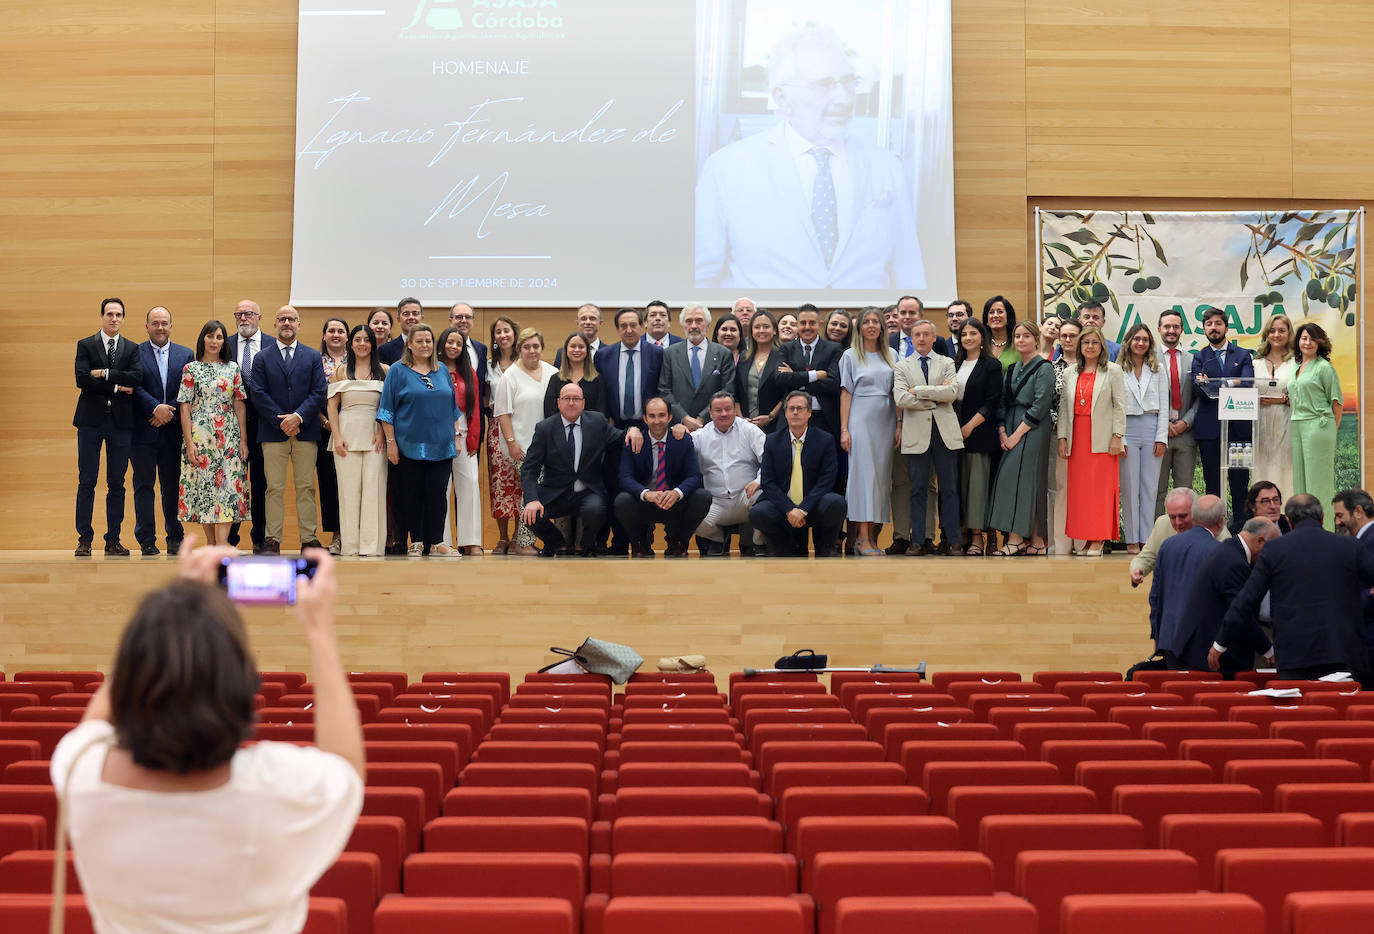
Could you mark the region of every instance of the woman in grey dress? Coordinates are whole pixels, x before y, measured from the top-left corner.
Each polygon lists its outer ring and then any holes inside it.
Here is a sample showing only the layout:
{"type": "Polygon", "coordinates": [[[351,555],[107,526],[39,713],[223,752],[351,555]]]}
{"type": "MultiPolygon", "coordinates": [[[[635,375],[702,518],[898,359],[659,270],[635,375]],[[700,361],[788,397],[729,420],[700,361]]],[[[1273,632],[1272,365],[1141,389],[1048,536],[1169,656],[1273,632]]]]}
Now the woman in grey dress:
{"type": "Polygon", "coordinates": [[[1053,368],[1038,352],[1040,339],[1039,328],[1034,322],[1022,321],[1015,326],[1012,339],[1018,358],[1005,375],[1001,400],[998,408],[1000,441],[1003,452],[993,485],[988,522],[991,527],[1008,533],[1005,546],[992,554],[999,556],[1045,555],[1047,463],[1051,430],[1050,413],[1055,382],[1053,368]]]}
{"type": "Polygon", "coordinates": [[[856,550],[860,556],[876,556],[884,554],[876,545],[875,523],[889,522],[890,510],[889,480],[898,425],[893,397],[893,361],[880,309],[870,308],[862,312],[854,344],[842,354],[839,368],[842,391],[840,401],[840,444],[849,456],[849,471],[845,495],[848,506],[848,519],[857,535],[856,550]]]}

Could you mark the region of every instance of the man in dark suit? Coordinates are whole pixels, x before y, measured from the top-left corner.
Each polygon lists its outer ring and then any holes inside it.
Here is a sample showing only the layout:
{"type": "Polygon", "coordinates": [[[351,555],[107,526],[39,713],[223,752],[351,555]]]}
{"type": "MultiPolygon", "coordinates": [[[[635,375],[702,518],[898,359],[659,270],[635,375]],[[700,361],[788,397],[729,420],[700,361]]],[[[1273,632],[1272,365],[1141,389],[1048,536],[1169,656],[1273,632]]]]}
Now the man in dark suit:
{"type": "Polygon", "coordinates": [[[683,342],[684,338],[670,333],[670,314],[668,306],[660,300],[654,300],[647,304],[644,311],[645,319],[645,332],[642,340],[644,344],[651,344],[665,351],[672,345],[683,342]]]}
{"type": "MultiPolygon", "coordinates": [[[[463,335],[472,368],[477,381],[477,398],[479,402],[485,397],[487,390],[487,367],[488,351],[486,345],[469,336],[475,321],[475,312],[471,305],[460,301],[450,308],[450,326],[455,328],[463,335]]],[[[487,412],[483,408],[481,417],[479,443],[485,440],[487,427],[487,412]]]]}
{"type": "MultiPolygon", "coordinates": [[[[253,392],[250,379],[253,364],[263,347],[264,337],[260,329],[261,314],[259,304],[251,300],[243,300],[237,303],[234,315],[236,333],[228,338],[228,351],[232,359],[239,364],[247,400],[245,415],[248,448],[249,500],[252,552],[257,555],[262,552],[265,536],[265,497],[267,486],[263,465],[263,451],[258,439],[258,412],[253,403],[253,392]]],[[[232,523],[227,540],[229,545],[236,546],[240,540],[240,523],[232,523]]]]}
{"type": "MultiPolygon", "coordinates": [[[[889,345],[895,352],[896,359],[900,361],[914,352],[911,336],[912,330],[918,321],[925,320],[923,302],[915,296],[907,295],[901,297],[896,305],[900,324],[899,332],[889,335],[889,345]]],[[[935,352],[952,359],[955,355],[955,349],[950,340],[942,336],[936,336],[934,346],[935,352]]]]}
{"type": "Polygon", "coordinates": [[[178,554],[183,532],[178,516],[180,463],[183,438],[177,399],[183,368],[193,360],[193,353],[189,348],[171,342],[172,318],[167,308],[158,306],[149,310],[145,318],[145,329],[150,339],[139,346],[142,381],[134,390],[136,415],[133,439],[133,480],[136,523],[133,532],[144,556],[157,556],[153,487],[155,482],[160,484],[164,531],[168,554],[178,554]]]}
{"type": "MultiPolygon", "coordinates": [[[[1182,641],[1180,660],[1185,669],[1202,671],[1208,669],[1207,656],[1225,613],[1248,579],[1253,563],[1266,543],[1278,537],[1280,533],[1276,525],[1266,518],[1251,518],[1232,537],[1219,543],[1204,559],[1195,576],[1180,623],[1179,636],[1182,641]]],[[[1244,642],[1235,645],[1222,657],[1220,670],[1228,674],[1252,668],[1256,655],[1266,655],[1271,649],[1270,639],[1263,637],[1255,644],[1244,642]]],[[[1254,628],[1248,630],[1253,636],[1254,628]]]]}
{"type": "Polygon", "coordinates": [[[1149,599],[1151,636],[1169,668],[1184,668],[1183,651],[1190,629],[1187,619],[1188,601],[1200,569],[1218,544],[1217,537],[1224,527],[1224,505],[1217,496],[1205,495],[1197,499],[1192,510],[1193,527],[1167,539],[1160,547],[1154,570],[1149,599]]]}
{"type": "MultiPolygon", "coordinates": [[[[1253,377],[1253,360],[1250,352],[1227,340],[1228,322],[1225,311],[1212,307],[1203,316],[1203,329],[1209,345],[1194,354],[1191,370],[1192,381],[1198,386],[1197,407],[1193,430],[1201,458],[1206,492],[1222,496],[1221,479],[1220,421],[1218,415],[1218,384],[1207,379],[1253,377]]],[[[1244,502],[1249,471],[1227,470],[1233,510],[1240,511],[1244,502]]],[[[1250,423],[1243,421],[1233,421],[1229,429],[1229,442],[1247,442],[1251,440],[1250,423]]]]}
{"type": "Polygon", "coordinates": [[[709,421],[710,399],[716,392],[733,389],[735,369],[733,355],[723,346],[707,339],[710,316],[704,305],[692,304],[685,307],[679,317],[687,337],[685,341],[670,346],[664,353],[658,384],[658,392],[669,404],[674,422],[683,424],[688,431],[694,431],[709,421]]]}
{"type": "Polygon", "coordinates": [[[1280,678],[1306,680],[1339,671],[1351,672],[1367,690],[1374,686],[1363,630],[1362,593],[1374,586],[1374,554],[1360,543],[1322,529],[1323,505],[1311,494],[1299,494],[1289,498],[1284,511],[1294,529],[1264,546],[1243,589],[1232,603],[1207,660],[1215,671],[1227,647],[1243,638],[1242,631],[1259,629],[1253,618],[1266,591],[1270,594],[1274,631],[1274,652],[1280,678]]]}
{"type": "Polygon", "coordinates": [[[321,546],[317,539],[317,515],[314,483],[318,444],[322,434],[317,416],[325,401],[327,387],[320,352],[298,343],[299,316],[295,308],[285,304],[276,314],[277,340],[267,345],[255,360],[250,378],[252,401],[259,413],[258,440],[262,445],[267,484],[265,553],[278,555],[284,522],[284,495],[288,463],[294,475],[296,512],[302,550],[321,546]]]}
{"type": "Polygon", "coordinates": [[[619,472],[619,491],[614,502],[615,513],[629,535],[633,557],[651,557],[648,536],[654,524],[663,523],[667,538],[666,557],[684,557],[687,553],[687,542],[710,508],[713,497],[704,489],[698,460],[690,437],[676,438],[669,430],[671,416],[666,400],[654,396],[644,407],[649,438],[638,454],[621,453],[619,472]]]}
{"type": "Polygon", "coordinates": [[[845,518],[845,500],[833,490],[837,470],[834,439],[825,431],[810,424],[812,415],[811,400],[805,391],[790,392],[783,402],[788,430],[775,432],[766,438],[760,470],[761,494],[749,514],[750,523],[766,537],[770,554],[776,556],[805,556],[807,530],[811,528],[817,557],[834,557],[836,539],[845,518]]]}
{"type": "MultiPolygon", "coordinates": [[[[585,303],[577,308],[575,329],[588,341],[590,353],[594,356],[604,346],[599,338],[599,333],[602,322],[602,313],[600,307],[592,303],[585,303]]],[[[562,350],[561,345],[555,355],[554,367],[562,367],[562,350]]]]}
{"type": "MultiPolygon", "coordinates": [[[[1374,500],[1367,491],[1360,489],[1349,489],[1337,493],[1332,502],[1334,523],[1338,531],[1343,530],[1362,544],[1367,550],[1374,554],[1374,500]]],[[[1374,593],[1368,590],[1361,590],[1361,601],[1363,610],[1364,636],[1370,657],[1369,670],[1374,672],[1374,593]]]]}
{"type": "Polygon", "coordinates": [[[565,538],[551,520],[565,516],[577,517],[581,527],[580,557],[596,557],[599,533],[606,520],[608,505],[603,461],[608,451],[616,450],[628,434],[639,440],[640,434],[637,428],[626,430],[613,427],[603,414],[585,411],[585,400],[581,387],[575,382],[563,386],[558,397],[559,413],[541,421],[536,425],[530,446],[521,463],[521,480],[525,503],[522,520],[543,542],[540,556],[551,557],[565,551],[565,538]]]}
{"type": "Polygon", "coordinates": [[[783,361],[792,372],[782,373],[776,378],[785,391],[804,390],[810,396],[812,408],[811,419],[813,426],[838,439],[839,430],[839,362],[842,351],[838,344],[820,337],[820,315],[814,305],[803,305],[798,312],[798,339],[782,345],[783,361]]]}
{"type": "Polygon", "coordinates": [[[1236,535],[1250,518],[1256,517],[1266,519],[1277,526],[1281,534],[1287,534],[1291,529],[1287,519],[1282,514],[1282,493],[1273,482],[1266,480],[1259,480],[1251,485],[1247,493],[1243,510],[1237,510],[1238,515],[1233,516],[1234,521],[1227,527],[1231,534],[1236,535]]]}
{"type": "Polygon", "coordinates": [[[643,412],[645,402],[656,394],[663,362],[663,351],[656,346],[643,344],[642,338],[642,320],[640,312],[633,308],[622,308],[615,314],[615,324],[620,340],[613,344],[605,345],[595,353],[594,362],[604,384],[603,399],[604,413],[615,426],[624,429],[633,426],[644,428],[643,412]]]}
{"type": "Polygon", "coordinates": [[[390,365],[399,361],[404,351],[406,342],[411,331],[415,326],[423,321],[424,314],[422,305],[418,299],[411,297],[404,297],[397,304],[397,312],[401,330],[401,334],[382,344],[378,349],[378,359],[383,363],[390,365]]]}
{"type": "Polygon", "coordinates": [[[107,555],[127,556],[130,552],[118,541],[124,513],[124,481],[130,456],[134,418],[133,389],[143,381],[138,347],[118,334],[126,313],[121,298],[102,299],[100,310],[101,331],[77,342],[75,358],[75,381],[80,392],[72,424],[77,428],[78,458],[78,484],[75,519],[78,541],[75,556],[90,556],[93,537],[92,519],[102,444],[105,450],[107,495],[106,500],[107,527],[104,550],[107,555]]]}

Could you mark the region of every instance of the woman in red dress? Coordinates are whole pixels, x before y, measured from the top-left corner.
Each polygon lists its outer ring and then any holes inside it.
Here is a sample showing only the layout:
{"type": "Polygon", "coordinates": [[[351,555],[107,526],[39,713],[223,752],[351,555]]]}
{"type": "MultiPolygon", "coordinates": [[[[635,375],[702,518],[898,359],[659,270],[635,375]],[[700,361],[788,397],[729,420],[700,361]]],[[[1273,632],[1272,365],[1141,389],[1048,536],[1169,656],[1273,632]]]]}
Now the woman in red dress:
{"type": "Polygon", "coordinates": [[[1108,360],[1102,330],[1092,326],[1082,329],[1078,344],[1078,364],[1066,371],[1058,412],[1059,457],[1067,459],[1067,494],[1066,537],[1087,542],[1078,554],[1093,557],[1102,555],[1102,542],[1115,538],[1119,527],[1119,460],[1124,450],[1123,440],[1126,424],[1124,375],[1119,365],[1108,360]]]}

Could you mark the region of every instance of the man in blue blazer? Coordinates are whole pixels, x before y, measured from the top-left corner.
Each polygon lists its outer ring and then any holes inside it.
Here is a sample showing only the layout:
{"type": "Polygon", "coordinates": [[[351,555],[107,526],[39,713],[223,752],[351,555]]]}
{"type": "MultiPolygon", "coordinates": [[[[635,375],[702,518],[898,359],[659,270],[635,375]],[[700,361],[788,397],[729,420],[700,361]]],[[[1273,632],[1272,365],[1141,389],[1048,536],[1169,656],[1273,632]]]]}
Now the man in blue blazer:
{"type": "Polygon", "coordinates": [[[604,413],[616,427],[624,429],[634,426],[644,430],[644,406],[648,399],[658,394],[658,385],[663,363],[663,351],[655,345],[647,345],[640,339],[643,333],[641,312],[633,308],[621,308],[615,315],[615,324],[620,340],[615,343],[602,346],[594,355],[594,362],[604,384],[603,401],[604,413]]]}
{"type": "Polygon", "coordinates": [[[1183,668],[1184,646],[1191,631],[1186,619],[1190,594],[1200,569],[1213,550],[1218,547],[1217,537],[1224,528],[1225,506],[1217,496],[1205,495],[1197,499],[1192,510],[1193,527],[1169,538],[1160,547],[1155,565],[1149,598],[1150,614],[1150,633],[1169,668],[1183,668]]]}
{"type": "Polygon", "coordinates": [[[1368,691],[1372,686],[1369,655],[1364,641],[1362,595],[1374,585],[1374,554],[1361,543],[1322,529],[1323,505],[1311,494],[1297,494],[1290,498],[1284,508],[1293,530],[1265,545],[1246,584],[1229,608],[1218,636],[1209,653],[1209,666],[1217,671],[1222,654],[1249,629],[1251,639],[1258,624],[1254,617],[1266,592],[1270,595],[1275,662],[1281,679],[1308,680],[1339,671],[1350,672],[1368,691]]]}
{"type": "Polygon", "coordinates": [[[398,362],[403,354],[408,336],[415,325],[421,323],[424,317],[423,307],[417,298],[404,297],[397,304],[397,315],[401,333],[378,347],[378,360],[388,365],[398,362]]]}
{"type": "MultiPolygon", "coordinates": [[[[1186,669],[1202,671],[1208,668],[1207,656],[1216,637],[1223,617],[1249,578],[1252,565],[1267,542],[1277,538],[1281,532],[1273,522],[1264,518],[1251,518],[1232,537],[1219,543],[1202,562],[1194,579],[1181,621],[1179,635],[1183,645],[1180,660],[1186,669]]],[[[1228,674],[1252,669],[1256,656],[1268,654],[1272,646],[1266,637],[1257,642],[1239,641],[1222,657],[1220,670],[1228,674]]]]}
{"type": "MultiPolygon", "coordinates": [[[[1208,346],[1194,353],[1191,370],[1192,381],[1198,386],[1197,407],[1193,430],[1202,463],[1206,492],[1222,496],[1221,479],[1220,421],[1218,415],[1218,383],[1204,383],[1206,379],[1253,377],[1253,361],[1251,353],[1228,340],[1228,323],[1226,313],[1219,308],[1211,308],[1204,314],[1203,327],[1208,346]]],[[[1233,512],[1243,509],[1247,490],[1248,471],[1227,469],[1233,512]]],[[[1250,422],[1234,420],[1229,427],[1229,440],[1233,443],[1251,441],[1250,422]]]]}
{"type": "Polygon", "coordinates": [[[648,436],[639,453],[622,453],[619,470],[619,492],[614,501],[614,511],[630,538],[632,557],[651,557],[648,536],[654,524],[663,523],[667,540],[666,557],[682,557],[687,555],[687,542],[709,510],[713,497],[703,486],[702,476],[692,440],[689,436],[675,437],[669,430],[671,415],[666,400],[653,396],[644,408],[648,436]]]}
{"type": "Polygon", "coordinates": [[[157,555],[153,486],[157,481],[160,485],[165,538],[168,554],[177,555],[184,534],[178,517],[180,461],[183,438],[177,399],[183,369],[194,359],[190,348],[171,342],[172,320],[168,309],[157,305],[145,315],[145,329],[150,339],[139,346],[143,380],[134,390],[135,417],[132,455],[135,521],[134,534],[144,556],[157,555]]]}
{"type": "MultiPolygon", "coordinates": [[[[889,345],[896,352],[894,356],[899,361],[915,352],[911,337],[912,329],[918,321],[925,320],[923,303],[917,296],[905,295],[898,300],[897,307],[901,326],[899,332],[889,336],[889,345]]],[[[934,346],[935,352],[952,359],[955,355],[955,348],[950,340],[942,336],[936,336],[934,346]]]]}
{"type": "MultiPolygon", "coordinates": [[[[1374,500],[1367,491],[1360,489],[1350,489],[1338,492],[1332,501],[1333,515],[1337,531],[1343,529],[1363,545],[1366,550],[1374,554],[1374,500]]],[[[1374,594],[1365,589],[1360,596],[1363,609],[1364,637],[1370,657],[1369,671],[1374,671],[1374,594]]]]}
{"type": "Polygon", "coordinates": [[[925,275],[908,177],[920,173],[904,167],[897,157],[864,134],[850,132],[859,80],[841,39],[830,29],[806,27],[785,36],[769,60],[769,91],[781,117],[774,126],[724,146],[706,159],[699,173],[695,196],[695,280],[700,288],[880,289],[925,287],[925,275]]]}
{"type": "Polygon", "coordinates": [[[288,462],[294,475],[296,512],[302,550],[320,546],[317,537],[317,514],[314,483],[318,444],[322,434],[317,416],[324,404],[327,389],[320,352],[298,343],[299,315],[293,307],[285,304],[276,314],[277,340],[266,344],[254,362],[250,379],[252,402],[259,414],[258,439],[263,449],[264,469],[267,480],[265,554],[279,554],[284,521],[284,495],[288,462]]]}
{"type": "MultiPolygon", "coordinates": [[[[487,369],[488,351],[486,345],[470,336],[475,320],[475,311],[469,303],[459,302],[451,307],[449,323],[464,336],[470,361],[477,381],[477,398],[480,403],[487,393],[487,369]]],[[[480,430],[480,439],[484,443],[486,435],[488,416],[486,408],[482,406],[480,430]]]]}
{"type": "Polygon", "coordinates": [[[644,311],[645,332],[641,342],[651,344],[665,351],[672,345],[683,342],[684,338],[670,333],[670,312],[667,304],[660,300],[653,300],[646,305],[644,311]]]}
{"type": "MultiPolygon", "coordinates": [[[[258,439],[258,412],[253,403],[253,391],[250,378],[253,364],[270,339],[260,330],[261,314],[258,302],[245,299],[237,303],[234,315],[236,332],[228,337],[228,351],[232,360],[239,364],[247,400],[245,415],[248,451],[250,538],[253,554],[261,554],[265,539],[265,498],[267,483],[263,468],[263,451],[258,439]]],[[[240,540],[240,523],[232,523],[227,541],[230,546],[237,546],[240,540]]]]}
{"type": "Polygon", "coordinates": [[[837,469],[834,439],[825,431],[810,426],[811,398],[805,391],[795,390],[786,396],[783,407],[788,430],[775,432],[766,439],[760,468],[761,494],[749,514],[750,522],[767,540],[770,556],[806,556],[807,530],[812,530],[816,557],[834,557],[836,539],[845,518],[846,506],[844,498],[833,491],[837,469]]]}

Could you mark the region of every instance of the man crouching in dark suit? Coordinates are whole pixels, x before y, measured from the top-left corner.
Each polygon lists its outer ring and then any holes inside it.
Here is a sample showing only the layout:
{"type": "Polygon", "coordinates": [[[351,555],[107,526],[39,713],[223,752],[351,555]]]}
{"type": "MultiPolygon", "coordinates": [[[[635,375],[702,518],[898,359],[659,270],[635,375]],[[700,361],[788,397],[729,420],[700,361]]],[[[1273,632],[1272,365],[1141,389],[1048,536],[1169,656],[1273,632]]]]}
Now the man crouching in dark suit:
{"type": "Polygon", "coordinates": [[[127,556],[130,552],[118,541],[125,507],[124,483],[131,451],[134,419],[133,390],[143,382],[138,345],[118,335],[126,312],[121,298],[106,298],[101,303],[101,331],[76,343],[75,380],[80,393],[72,424],[77,428],[78,458],[78,485],[75,514],[78,543],[75,556],[90,556],[93,536],[92,517],[102,444],[105,449],[107,488],[105,554],[127,556]]]}
{"type": "MultiPolygon", "coordinates": [[[[1179,656],[1184,669],[1202,671],[1208,667],[1207,657],[1226,612],[1249,578],[1252,566],[1266,543],[1279,537],[1281,531],[1272,520],[1260,517],[1247,520],[1230,539],[1221,542],[1207,554],[1193,580],[1184,615],[1183,627],[1191,631],[1182,634],[1183,647],[1179,656]]],[[[1270,641],[1255,627],[1247,627],[1248,642],[1243,637],[1220,658],[1220,670],[1228,675],[1236,671],[1247,671],[1253,667],[1256,655],[1267,655],[1271,648],[1270,641]]]]}
{"type": "Polygon", "coordinates": [[[521,519],[542,541],[541,557],[551,557],[566,550],[564,538],[551,520],[571,515],[581,523],[580,557],[596,557],[598,534],[606,521],[608,508],[603,461],[606,454],[628,437],[632,451],[639,451],[643,436],[636,427],[628,431],[612,427],[604,414],[585,411],[585,399],[580,385],[571,382],[563,387],[558,396],[559,414],[537,423],[530,446],[521,464],[521,479],[525,504],[521,519]]]}
{"type": "Polygon", "coordinates": [[[765,442],[760,471],[761,495],[749,514],[752,526],[765,535],[771,556],[802,556],[806,554],[808,528],[812,530],[817,558],[835,555],[835,543],[846,514],[845,499],[832,491],[838,469],[833,437],[821,429],[809,426],[811,414],[811,397],[805,391],[795,390],[787,395],[783,407],[788,429],[770,434],[765,442]]]}
{"type": "Polygon", "coordinates": [[[672,417],[667,401],[655,396],[645,404],[644,415],[649,437],[639,453],[620,457],[618,494],[614,504],[616,516],[629,533],[633,557],[650,557],[649,532],[656,522],[664,523],[667,541],[665,557],[681,557],[687,555],[687,541],[708,512],[712,501],[711,494],[705,490],[693,442],[689,436],[676,437],[668,431],[672,417]]]}

